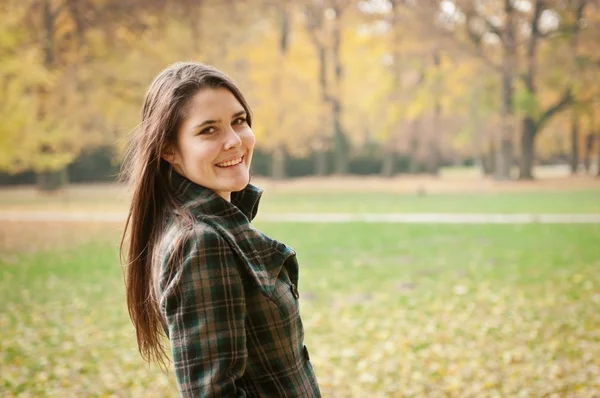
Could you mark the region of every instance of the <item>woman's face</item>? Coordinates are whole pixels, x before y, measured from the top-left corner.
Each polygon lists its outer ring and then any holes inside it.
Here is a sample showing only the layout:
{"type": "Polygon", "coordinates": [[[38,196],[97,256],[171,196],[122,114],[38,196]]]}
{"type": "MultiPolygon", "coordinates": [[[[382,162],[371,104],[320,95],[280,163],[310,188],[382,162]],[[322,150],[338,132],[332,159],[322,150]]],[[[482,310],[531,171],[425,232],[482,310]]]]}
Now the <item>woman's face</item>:
{"type": "Polygon", "coordinates": [[[171,164],[177,172],[197,184],[213,190],[225,199],[229,201],[231,192],[240,191],[246,187],[249,182],[249,172],[255,140],[254,135],[246,120],[247,116],[243,107],[229,90],[222,88],[213,89],[205,88],[194,95],[187,106],[184,119],[177,133],[176,146],[168,150],[164,157],[171,164]]]}

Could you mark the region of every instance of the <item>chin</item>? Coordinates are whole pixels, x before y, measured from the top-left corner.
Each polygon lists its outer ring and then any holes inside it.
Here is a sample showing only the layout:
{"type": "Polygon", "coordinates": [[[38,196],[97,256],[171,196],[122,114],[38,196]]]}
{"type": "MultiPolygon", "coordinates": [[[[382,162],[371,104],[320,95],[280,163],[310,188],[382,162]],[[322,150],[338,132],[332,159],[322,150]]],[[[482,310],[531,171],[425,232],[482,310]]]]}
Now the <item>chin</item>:
{"type": "Polygon", "coordinates": [[[229,184],[227,184],[227,190],[231,192],[237,192],[243,190],[249,183],[249,176],[246,177],[237,179],[229,184]]]}
{"type": "Polygon", "coordinates": [[[237,184],[236,185],[232,190],[232,192],[242,191],[249,183],[249,180],[246,180],[245,182],[237,184]]]}

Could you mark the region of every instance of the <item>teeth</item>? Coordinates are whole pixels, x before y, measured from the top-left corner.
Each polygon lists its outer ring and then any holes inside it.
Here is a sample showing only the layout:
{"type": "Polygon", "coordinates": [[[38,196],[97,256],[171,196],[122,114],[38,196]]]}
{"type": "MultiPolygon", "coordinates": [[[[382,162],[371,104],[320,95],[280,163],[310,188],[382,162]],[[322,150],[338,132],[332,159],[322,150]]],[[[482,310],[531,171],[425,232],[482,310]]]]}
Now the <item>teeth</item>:
{"type": "Polygon", "coordinates": [[[242,162],[242,158],[240,158],[230,161],[217,164],[218,167],[226,167],[236,165],[242,162]]]}

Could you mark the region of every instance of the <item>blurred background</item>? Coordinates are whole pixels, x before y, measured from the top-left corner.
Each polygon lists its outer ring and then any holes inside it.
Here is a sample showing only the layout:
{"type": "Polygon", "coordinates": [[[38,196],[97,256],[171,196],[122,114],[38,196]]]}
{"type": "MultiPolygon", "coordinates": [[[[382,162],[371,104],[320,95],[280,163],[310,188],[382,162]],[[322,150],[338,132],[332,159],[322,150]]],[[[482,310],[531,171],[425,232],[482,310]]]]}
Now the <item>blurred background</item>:
{"type": "Polygon", "coordinates": [[[258,148],[254,164],[255,174],[276,178],[354,174],[392,176],[402,173],[438,174],[443,166],[469,166],[500,179],[532,179],[536,165],[562,165],[566,173],[597,173],[600,156],[600,117],[598,113],[600,53],[600,7],[596,1],[452,1],[252,0],[240,1],[192,0],[170,1],[53,0],[3,1],[1,5],[1,124],[0,181],[4,184],[37,183],[48,188],[65,182],[110,181],[116,172],[128,132],[136,126],[145,90],[156,74],[170,63],[182,60],[195,60],[215,65],[236,79],[254,107],[258,148]]]}
{"type": "Polygon", "coordinates": [[[253,182],[265,189],[256,226],[296,249],[301,265],[300,290],[306,341],[324,396],[342,397],[385,396],[600,396],[600,250],[600,1],[584,0],[0,0],[0,396],[175,396],[174,374],[143,364],[125,306],[118,248],[128,204],[128,193],[115,181],[130,131],[137,125],[145,92],[152,79],[172,62],[191,60],[213,65],[235,78],[250,102],[257,141],[253,163],[253,182]]]}

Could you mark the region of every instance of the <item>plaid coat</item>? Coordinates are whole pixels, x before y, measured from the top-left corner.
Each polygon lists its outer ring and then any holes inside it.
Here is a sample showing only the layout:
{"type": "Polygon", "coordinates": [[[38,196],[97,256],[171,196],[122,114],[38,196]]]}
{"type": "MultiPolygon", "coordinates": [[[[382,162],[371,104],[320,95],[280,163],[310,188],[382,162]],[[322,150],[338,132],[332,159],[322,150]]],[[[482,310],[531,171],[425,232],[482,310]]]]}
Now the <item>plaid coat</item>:
{"type": "Polygon", "coordinates": [[[194,217],[194,224],[183,227],[177,214],[171,216],[155,254],[153,273],[154,288],[171,346],[178,388],[182,397],[320,397],[320,392],[307,349],[303,343],[304,333],[299,311],[298,266],[294,250],[256,230],[250,222],[255,216],[262,191],[250,184],[242,191],[232,193],[231,204],[213,191],[195,184],[173,172],[173,185],[182,204],[194,217]],[[176,264],[170,261],[177,249],[181,251],[183,260],[176,264]]]}

